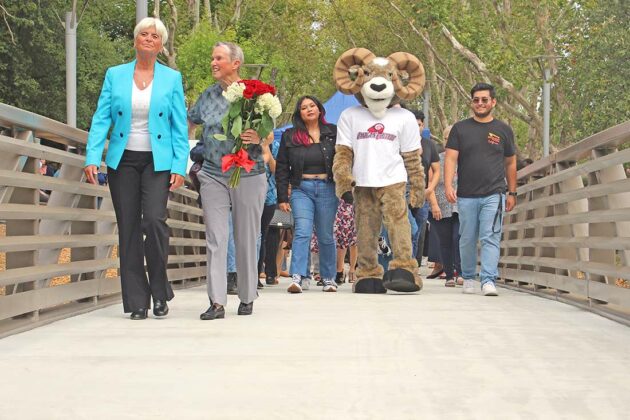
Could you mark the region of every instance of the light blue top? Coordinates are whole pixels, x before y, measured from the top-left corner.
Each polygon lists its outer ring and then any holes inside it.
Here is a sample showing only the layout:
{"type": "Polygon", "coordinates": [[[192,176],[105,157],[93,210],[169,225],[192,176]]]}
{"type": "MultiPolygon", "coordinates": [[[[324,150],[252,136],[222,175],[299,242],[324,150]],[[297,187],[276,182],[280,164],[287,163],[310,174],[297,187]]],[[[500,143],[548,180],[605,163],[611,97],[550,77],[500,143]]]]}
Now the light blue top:
{"type": "MultiPolygon", "coordinates": [[[[187,129],[187,121],[181,74],[173,69],[156,62],[154,69],[154,77],[149,112],[149,131],[155,171],[168,171],[185,176],[187,164],[189,147],[187,129]]],[[[105,161],[108,166],[114,169],[118,167],[126,146],[131,126],[132,107],[131,102],[133,77],[136,61],[112,67],[107,70],[97,108],[93,116],[87,143],[85,166],[92,165],[100,166],[106,139],[111,127],[111,132],[105,161]]]]}
{"type": "MultiPolygon", "coordinates": [[[[273,205],[277,204],[277,193],[275,176],[270,170],[268,165],[266,163],[265,167],[267,176],[268,186],[267,192],[265,200],[265,206],[273,205]]],[[[280,142],[274,139],[270,146],[270,150],[274,159],[277,157],[280,142]]]]}

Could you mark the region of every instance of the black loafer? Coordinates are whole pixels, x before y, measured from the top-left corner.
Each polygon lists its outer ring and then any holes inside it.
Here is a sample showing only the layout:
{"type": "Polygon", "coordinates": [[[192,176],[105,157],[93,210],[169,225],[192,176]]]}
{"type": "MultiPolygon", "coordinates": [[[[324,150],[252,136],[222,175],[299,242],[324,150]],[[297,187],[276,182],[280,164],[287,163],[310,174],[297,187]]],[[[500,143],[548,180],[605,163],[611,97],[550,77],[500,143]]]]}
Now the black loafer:
{"type": "Polygon", "coordinates": [[[130,319],[133,320],[142,320],[147,318],[148,309],[138,309],[140,310],[133,311],[130,316],[130,319]]]}
{"type": "Polygon", "coordinates": [[[211,305],[204,313],[200,314],[200,319],[203,320],[211,320],[223,318],[225,317],[225,310],[223,306],[217,306],[211,305]]]}
{"type": "Polygon", "coordinates": [[[253,311],[253,301],[248,304],[241,302],[238,308],[237,314],[240,315],[251,315],[253,311]]]}
{"type": "Polygon", "coordinates": [[[165,316],[169,313],[169,308],[166,301],[162,300],[154,300],[153,311],[154,316],[161,317],[165,316]]]}

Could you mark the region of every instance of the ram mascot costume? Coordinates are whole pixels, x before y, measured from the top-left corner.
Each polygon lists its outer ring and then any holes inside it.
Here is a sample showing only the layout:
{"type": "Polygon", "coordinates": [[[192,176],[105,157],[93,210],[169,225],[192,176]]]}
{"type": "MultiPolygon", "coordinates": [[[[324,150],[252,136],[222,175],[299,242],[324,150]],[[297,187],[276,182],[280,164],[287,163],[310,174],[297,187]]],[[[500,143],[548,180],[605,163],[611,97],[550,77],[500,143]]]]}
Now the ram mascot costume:
{"type": "Polygon", "coordinates": [[[396,52],[385,58],[376,56],[366,48],[354,48],[343,53],[336,62],[333,76],[338,90],[346,94],[353,94],[362,105],[346,109],[339,118],[337,140],[333,168],[337,196],[347,202],[354,203],[358,240],[358,260],[357,279],[353,286],[353,292],[371,294],[384,293],[388,290],[399,292],[416,292],[422,288],[422,281],[417,272],[417,261],[412,255],[411,228],[408,216],[408,206],[419,209],[424,203],[425,174],[421,162],[421,141],[419,129],[414,115],[408,110],[395,106],[402,100],[411,100],[421,93],[425,83],[425,74],[421,62],[414,56],[405,52],[396,52]],[[387,229],[394,257],[385,273],[377,258],[377,246],[382,224],[387,229]]]}

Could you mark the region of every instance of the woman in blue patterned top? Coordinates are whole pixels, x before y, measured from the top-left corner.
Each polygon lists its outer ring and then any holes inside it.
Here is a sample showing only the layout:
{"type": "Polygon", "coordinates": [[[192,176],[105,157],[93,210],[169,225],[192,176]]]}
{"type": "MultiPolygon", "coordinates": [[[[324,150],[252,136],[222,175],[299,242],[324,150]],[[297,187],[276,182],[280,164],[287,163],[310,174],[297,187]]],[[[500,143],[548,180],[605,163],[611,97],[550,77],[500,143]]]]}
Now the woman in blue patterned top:
{"type": "Polygon", "coordinates": [[[194,130],[194,125],[203,124],[204,161],[198,176],[201,185],[200,194],[203,206],[207,248],[207,282],[210,307],[199,317],[203,320],[211,320],[225,317],[225,306],[227,302],[227,266],[228,216],[232,212],[236,250],[236,263],[238,290],[238,295],[241,302],[238,309],[238,315],[251,315],[253,310],[253,301],[258,297],[257,288],[258,278],[257,263],[258,257],[257,242],[267,186],[260,136],[253,129],[245,130],[240,136],[244,144],[249,145],[248,154],[255,164],[251,171],[242,173],[240,184],[235,188],[229,188],[227,184],[234,168],[224,173],[221,168],[222,156],[233,153],[234,140],[220,141],[214,138],[214,134],[223,134],[221,121],[229,107],[229,102],[221,94],[232,83],[241,79],[239,69],[244,60],[242,49],[238,45],[228,42],[219,42],[213,46],[211,66],[212,74],[217,82],[204,91],[189,112],[190,131],[194,130]]]}

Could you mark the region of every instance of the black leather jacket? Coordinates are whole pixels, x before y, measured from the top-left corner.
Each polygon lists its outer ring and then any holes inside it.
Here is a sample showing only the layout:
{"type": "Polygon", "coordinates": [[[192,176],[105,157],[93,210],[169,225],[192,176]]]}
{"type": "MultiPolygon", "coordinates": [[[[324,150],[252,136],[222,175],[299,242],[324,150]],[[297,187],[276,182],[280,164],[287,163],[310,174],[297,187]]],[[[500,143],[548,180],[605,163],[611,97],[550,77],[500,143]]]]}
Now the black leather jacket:
{"type": "MultiPolygon", "coordinates": [[[[278,203],[289,203],[288,190],[289,182],[293,187],[298,187],[302,180],[305,149],[305,146],[293,143],[292,139],[295,128],[290,128],[283,133],[276,161],[276,171],[275,175],[276,179],[278,203]]],[[[332,167],[334,158],[337,129],[336,125],[332,124],[327,124],[320,127],[320,141],[325,160],[326,171],[329,181],[333,181],[332,167]]]]}

